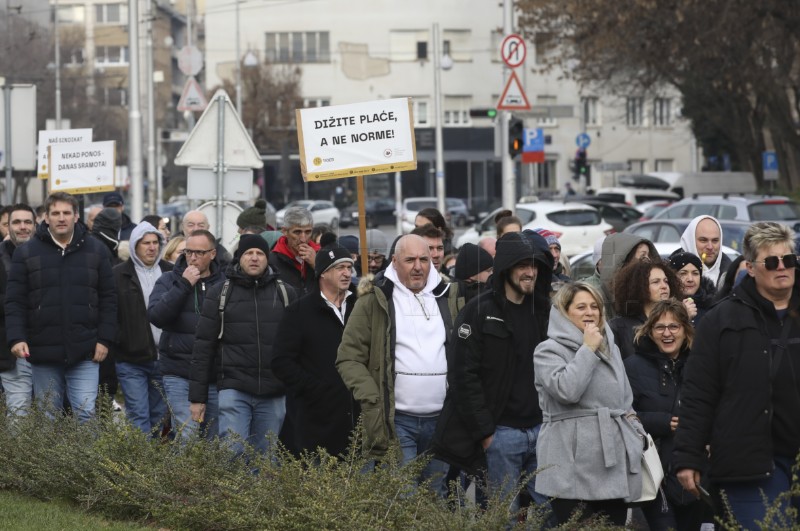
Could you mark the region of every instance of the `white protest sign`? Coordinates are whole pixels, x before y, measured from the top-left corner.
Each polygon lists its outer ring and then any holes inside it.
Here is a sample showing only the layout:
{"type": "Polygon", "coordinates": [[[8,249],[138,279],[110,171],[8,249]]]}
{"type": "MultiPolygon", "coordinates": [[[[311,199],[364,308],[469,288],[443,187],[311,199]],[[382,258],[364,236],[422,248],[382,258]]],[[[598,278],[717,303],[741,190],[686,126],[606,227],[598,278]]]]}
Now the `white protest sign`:
{"type": "Polygon", "coordinates": [[[417,169],[417,165],[411,101],[408,97],[370,102],[296,110],[301,171],[305,181],[314,181],[417,169]]]}
{"type": "Polygon", "coordinates": [[[50,187],[50,192],[59,191],[74,193],[92,193],[115,190],[115,141],[103,141],[80,145],[68,144],[54,144],[49,147],[50,187]]]}
{"type": "Polygon", "coordinates": [[[48,146],[58,144],[87,144],[92,142],[92,128],[87,129],[55,130],[38,131],[38,156],[37,173],[39,179],[47,179],[49,175],[48,150],[48,146]]]}

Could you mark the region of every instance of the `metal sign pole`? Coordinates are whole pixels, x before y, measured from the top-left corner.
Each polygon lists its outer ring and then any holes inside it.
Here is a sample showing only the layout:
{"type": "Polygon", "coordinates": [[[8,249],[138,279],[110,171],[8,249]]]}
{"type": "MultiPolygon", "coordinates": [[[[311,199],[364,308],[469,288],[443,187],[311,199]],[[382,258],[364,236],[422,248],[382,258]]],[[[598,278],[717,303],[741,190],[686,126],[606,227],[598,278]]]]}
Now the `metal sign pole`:
{"type": "Polygon", "coordinates": [[[224,116],[225,102],[223,96],[217,94],[218,104],[218,150],[217,173],[217,199],[216,197],[217,214],[216,237],[221,239],[223,228],[223,179],[225,170],[224,165],[224,116]]]}
{"type": "Polygon", "coordinates": [[[4,157],[5,161],[6,185],[6,195],[5,200],[8,205],[13,204],[12,195],[13,180],[12,177],[12,145],[11,108],[11,84],[9,79],[6,79],[3,88],[4,93],[5,135],[5,153],[4,157]]]}

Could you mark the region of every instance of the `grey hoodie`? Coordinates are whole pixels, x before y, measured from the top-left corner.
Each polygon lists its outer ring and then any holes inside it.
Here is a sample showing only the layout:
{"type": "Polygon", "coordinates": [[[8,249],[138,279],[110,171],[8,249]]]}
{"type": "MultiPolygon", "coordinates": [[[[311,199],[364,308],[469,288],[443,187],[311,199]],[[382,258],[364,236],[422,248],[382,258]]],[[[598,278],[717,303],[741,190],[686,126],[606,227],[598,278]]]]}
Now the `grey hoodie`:
{"type": "MultiPolygon", "coordinates": [[[[149,301],[152,292],[156,282],[161,275],[162,271],[159,264],[159,260],[163,253],[165,243],[163,234],[149,223],[145,222],[141,222],[133,228],[130,239],[130,255],[135,267],[136,273],[142,289],[144,301],[149,301]],[[151,233],[157,235],[159,243],[159,250],[157,259],[153,266],[147,267],[141,260],[136,253],[136,247],[139,241],[146,235],[151,233]]],[[[151,328],[156,345],[158,344],[161,333],[160,329],[151,324],[151,328]]]]}

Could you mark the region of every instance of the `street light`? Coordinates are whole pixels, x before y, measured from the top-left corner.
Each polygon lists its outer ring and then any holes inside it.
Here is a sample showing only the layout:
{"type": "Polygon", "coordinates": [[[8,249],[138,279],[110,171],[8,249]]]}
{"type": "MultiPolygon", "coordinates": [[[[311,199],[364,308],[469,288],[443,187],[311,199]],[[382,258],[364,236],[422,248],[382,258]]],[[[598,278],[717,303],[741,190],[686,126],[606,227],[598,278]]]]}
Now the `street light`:
{"type": "Polygon", "coordinates": [[[433,27],[434,63],[434,103],[435,125],[435,164],[437,209],[446,217],[445,188],[444,160],[443,151],[442,128],[442,105],[441,82],[441,70],[448,70],[453,67],[453,62],[449,55],[441,54],[441,40],[438,23],[434,23],[433,27]]]}

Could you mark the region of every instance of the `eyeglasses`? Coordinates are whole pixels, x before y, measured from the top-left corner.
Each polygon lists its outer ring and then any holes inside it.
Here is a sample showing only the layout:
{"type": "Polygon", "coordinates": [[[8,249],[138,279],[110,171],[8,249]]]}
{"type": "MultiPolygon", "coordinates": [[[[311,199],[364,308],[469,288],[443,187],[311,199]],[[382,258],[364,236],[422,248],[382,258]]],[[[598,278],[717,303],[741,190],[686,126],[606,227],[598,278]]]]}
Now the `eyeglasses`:
{"type": "Polygon", "coordinates": [[[369,256],[368,258],[368,262],[371,263],[373,262],[379,264],[383,263],[384,259],[385,259],[383,255],[379,255],[377,256],[369,256]]]}
{"type": "Polygon", "coordinates": [[[753,263],[760,263],[764,265],[765,269],[772,271],[777,269],[781,260],[785,268],[792,268],[798,265],[798,259],[797,255],[791,254],[787,254],[781,257],[777,256],[769,256],[761,261],[753,261],[753,263]]]}
{"type": "Polygon", "coordinates": [[[673,334],[679,331],[683,327],[679,324],[671,323],[673,324],[665,325],[661,324],[653,326],[653,332],[660,335],[665,333],[668,329],[673,334]]]}
{"type": "Polygon", "coordinates": [[[209,253],[214,249],[208,250],[195,250],[185,249],[180,253],[188,257],[195,256],[202,258],[203,257],[208,253],[209,253]]]}

